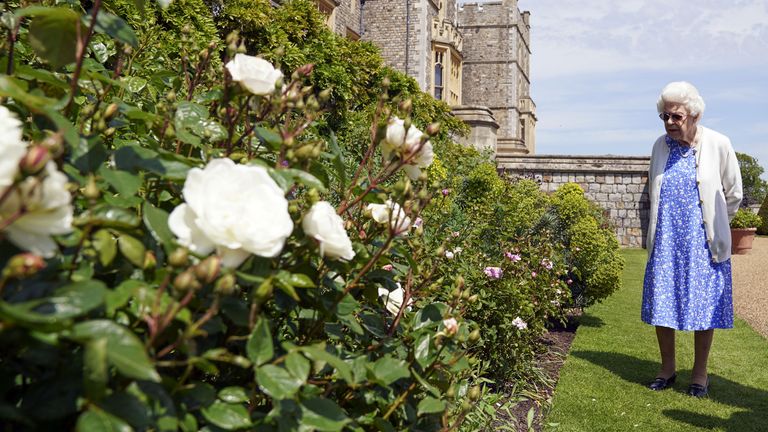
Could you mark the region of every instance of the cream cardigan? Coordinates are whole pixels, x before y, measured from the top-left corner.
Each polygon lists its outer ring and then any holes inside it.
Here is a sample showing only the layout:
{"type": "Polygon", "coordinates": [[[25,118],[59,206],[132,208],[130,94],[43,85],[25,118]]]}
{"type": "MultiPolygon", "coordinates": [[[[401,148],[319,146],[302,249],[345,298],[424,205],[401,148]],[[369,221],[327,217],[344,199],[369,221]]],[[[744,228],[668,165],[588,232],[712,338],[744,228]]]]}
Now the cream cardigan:
{"type": "MultiPolygon", "coordinates": [[[[738,209],[742,199],[742,181],[738,161],[729,139],[720,133],[702,126],[697,127],[698,142],[694,145],[696,161],[696,173],[702,216],[713,262],[723,262],[731,257],[731,240],[729,223],[738,209]]],[[[666,134],[656,140],[652,151],[648,181],[650,204],[650,217],[647,236],[647,248],[649,253],[653,251],[659,204],[660,191],[665,167],[671,150],[666,142],[666,134]]]]}

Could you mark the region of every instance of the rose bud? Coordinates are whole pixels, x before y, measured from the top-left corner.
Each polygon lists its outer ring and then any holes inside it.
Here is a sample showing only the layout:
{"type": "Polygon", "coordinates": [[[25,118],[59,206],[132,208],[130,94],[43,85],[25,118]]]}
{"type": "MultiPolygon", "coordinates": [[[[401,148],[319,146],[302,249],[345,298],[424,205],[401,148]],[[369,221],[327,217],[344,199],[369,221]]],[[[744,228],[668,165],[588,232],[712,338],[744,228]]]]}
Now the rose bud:
{"type": "Polygon", "coordinates": [[[469,342],[474,343],[475,343],[480,340],[480,330],[478,329],[476,329],[470,333],[468,339],[469,342]]]}
{"type": "Polygon", "coordinates": [[[118,109],[119,108],[117,103],[113,103],[109,105],[108,105],[106,109],[104,111],[104,117],[108,119],[112,117],[117,113],[118,109]]]}
{"type": "Polygon", "coordinates": [[[187,248],[180,247],[174,250],[170,255],[168,261],[171,266],[176,267],[183,267],[188,264],[189,252],[187,248]]]}
{"type": "Polygon", "coordinates": [[[16,256],[11,257],[3,271],[3,275],[7,277],[18,278],[18,279],[25,278],[35,275],[37,272],[45,267],[45,261],[39,256],[28,252],[15,255],[16,256]]]}
{"type": "Polygon", "coordinates": [[[22,172],[27,175],[34,175],[40,172],[46,165],[51,158],[50,152],[45,146],[37,145],[29,149],[25,156],[20,161],[19,165],[22,172]]]}
{"type": "Polygon", "coordinates": [[[311,74],[314,68],[314,64],[309,63],[311,64],[306,64],[298,68],[296,71],[300,76],[307,76],[311,74]]]}
{"type": "Polygon", "coordinates": [[[182,293],[199,288],[200,285],[195,276],[191,270],[186,270],[175,277],[173,282],[173,286],[176,291],[182,293]]]}
{"type": "Polygon", "coordinates": [[[234,275],[230,273],[227,273],[217,280],[214,289],[215,292],[222,295],[231,295],[235,292],[236,284],[236,279],[234,275]]]}
{"type": "Polygon", "coordinates": [[[221,258],[215,255],[212,255],[200,262],[195,268],[195,273],[198,279],[206,283],[211,283],[217,278],[221,270],[221,258]]]}
{"type": "Polygon", "coordinates": [[[143,269],[146,270],[150,270],[155,268],[157,264],[157,260],[155,254],[151,251],[146,251],[143,263],[143,269]]]}
{"type": "Polygon", "coordinates": [[[436,122],[432,123],[427,127],[426,132],[429,136],[433,136],[437,134],[439,132],[440,128],[440,123],[436,122]]]}
{"type": "Polygon", "coordinates": [[[321,103],[323,103],[327,102],[330,98],[332,91],[331,89],[325,89],[319,93],[318,98],[321,103]]]}

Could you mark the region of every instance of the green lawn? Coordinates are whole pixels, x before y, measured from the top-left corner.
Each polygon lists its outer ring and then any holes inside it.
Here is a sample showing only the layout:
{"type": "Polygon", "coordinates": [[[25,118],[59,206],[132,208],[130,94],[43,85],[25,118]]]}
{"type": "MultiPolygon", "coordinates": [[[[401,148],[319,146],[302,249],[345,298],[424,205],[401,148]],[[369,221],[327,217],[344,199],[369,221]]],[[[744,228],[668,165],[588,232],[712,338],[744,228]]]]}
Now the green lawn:
{"type": "Polygon", "coordinates": [[[623,288],[606,301],[589,309],[583,318],[556,388],[551,411],[545,420],[546,431],[573,431],[596,432],[650,431],[657,432],[684,431],[722,431],[735,432],[768,431],[768,341],[754,331],[742,320],[737,320],[734,330],[716,330],[709,364],[711,382],[709,399],[695,399],[684,394],[689,383],[693,359],[693,333],[677,332],[678,378],[674,388],[656,393],[643,386],[656,375],[658,367],[658,350],[653,327],[642,323],[639,319],[643,276],[646,254],[644,250],[625,250],[624,255],[627,260],[623,288]]]}

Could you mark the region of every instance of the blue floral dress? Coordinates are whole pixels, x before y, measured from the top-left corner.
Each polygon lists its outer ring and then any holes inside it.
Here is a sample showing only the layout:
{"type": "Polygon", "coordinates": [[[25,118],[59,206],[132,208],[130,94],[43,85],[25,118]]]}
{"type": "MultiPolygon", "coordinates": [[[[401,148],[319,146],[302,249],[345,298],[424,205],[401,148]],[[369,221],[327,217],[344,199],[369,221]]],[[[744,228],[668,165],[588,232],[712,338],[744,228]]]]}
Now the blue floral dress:
{"type": "Polygon", "coordinates": [[[696,180],[696,149],[690,149],[667,137],[670,153],[665,169],[660,194],[657,225],[654,240],[654,247],[647,264],[644,281],[643,299],[641,317],[643,321],[649,324],[681,330],[706,330],[716,328],[733,328],[733,318],[731,264],[730,259],[720,263],[712,262],[704,228],[696,180]]]}

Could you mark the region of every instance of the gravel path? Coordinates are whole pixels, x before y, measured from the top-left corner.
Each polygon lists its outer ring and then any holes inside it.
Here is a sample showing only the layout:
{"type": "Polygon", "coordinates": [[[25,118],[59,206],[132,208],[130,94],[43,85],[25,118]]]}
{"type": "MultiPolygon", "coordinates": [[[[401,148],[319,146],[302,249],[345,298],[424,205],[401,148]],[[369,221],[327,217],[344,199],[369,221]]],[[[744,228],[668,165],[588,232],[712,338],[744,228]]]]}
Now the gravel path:
{"type": "Polygon", "coordinates": [[[752,250],[746,255],[733,255],[732,260],[734,308],[736,315],[745,320],[759,333],[768,339],[768,237],[757,237],[754,241],[752,250]]]}

